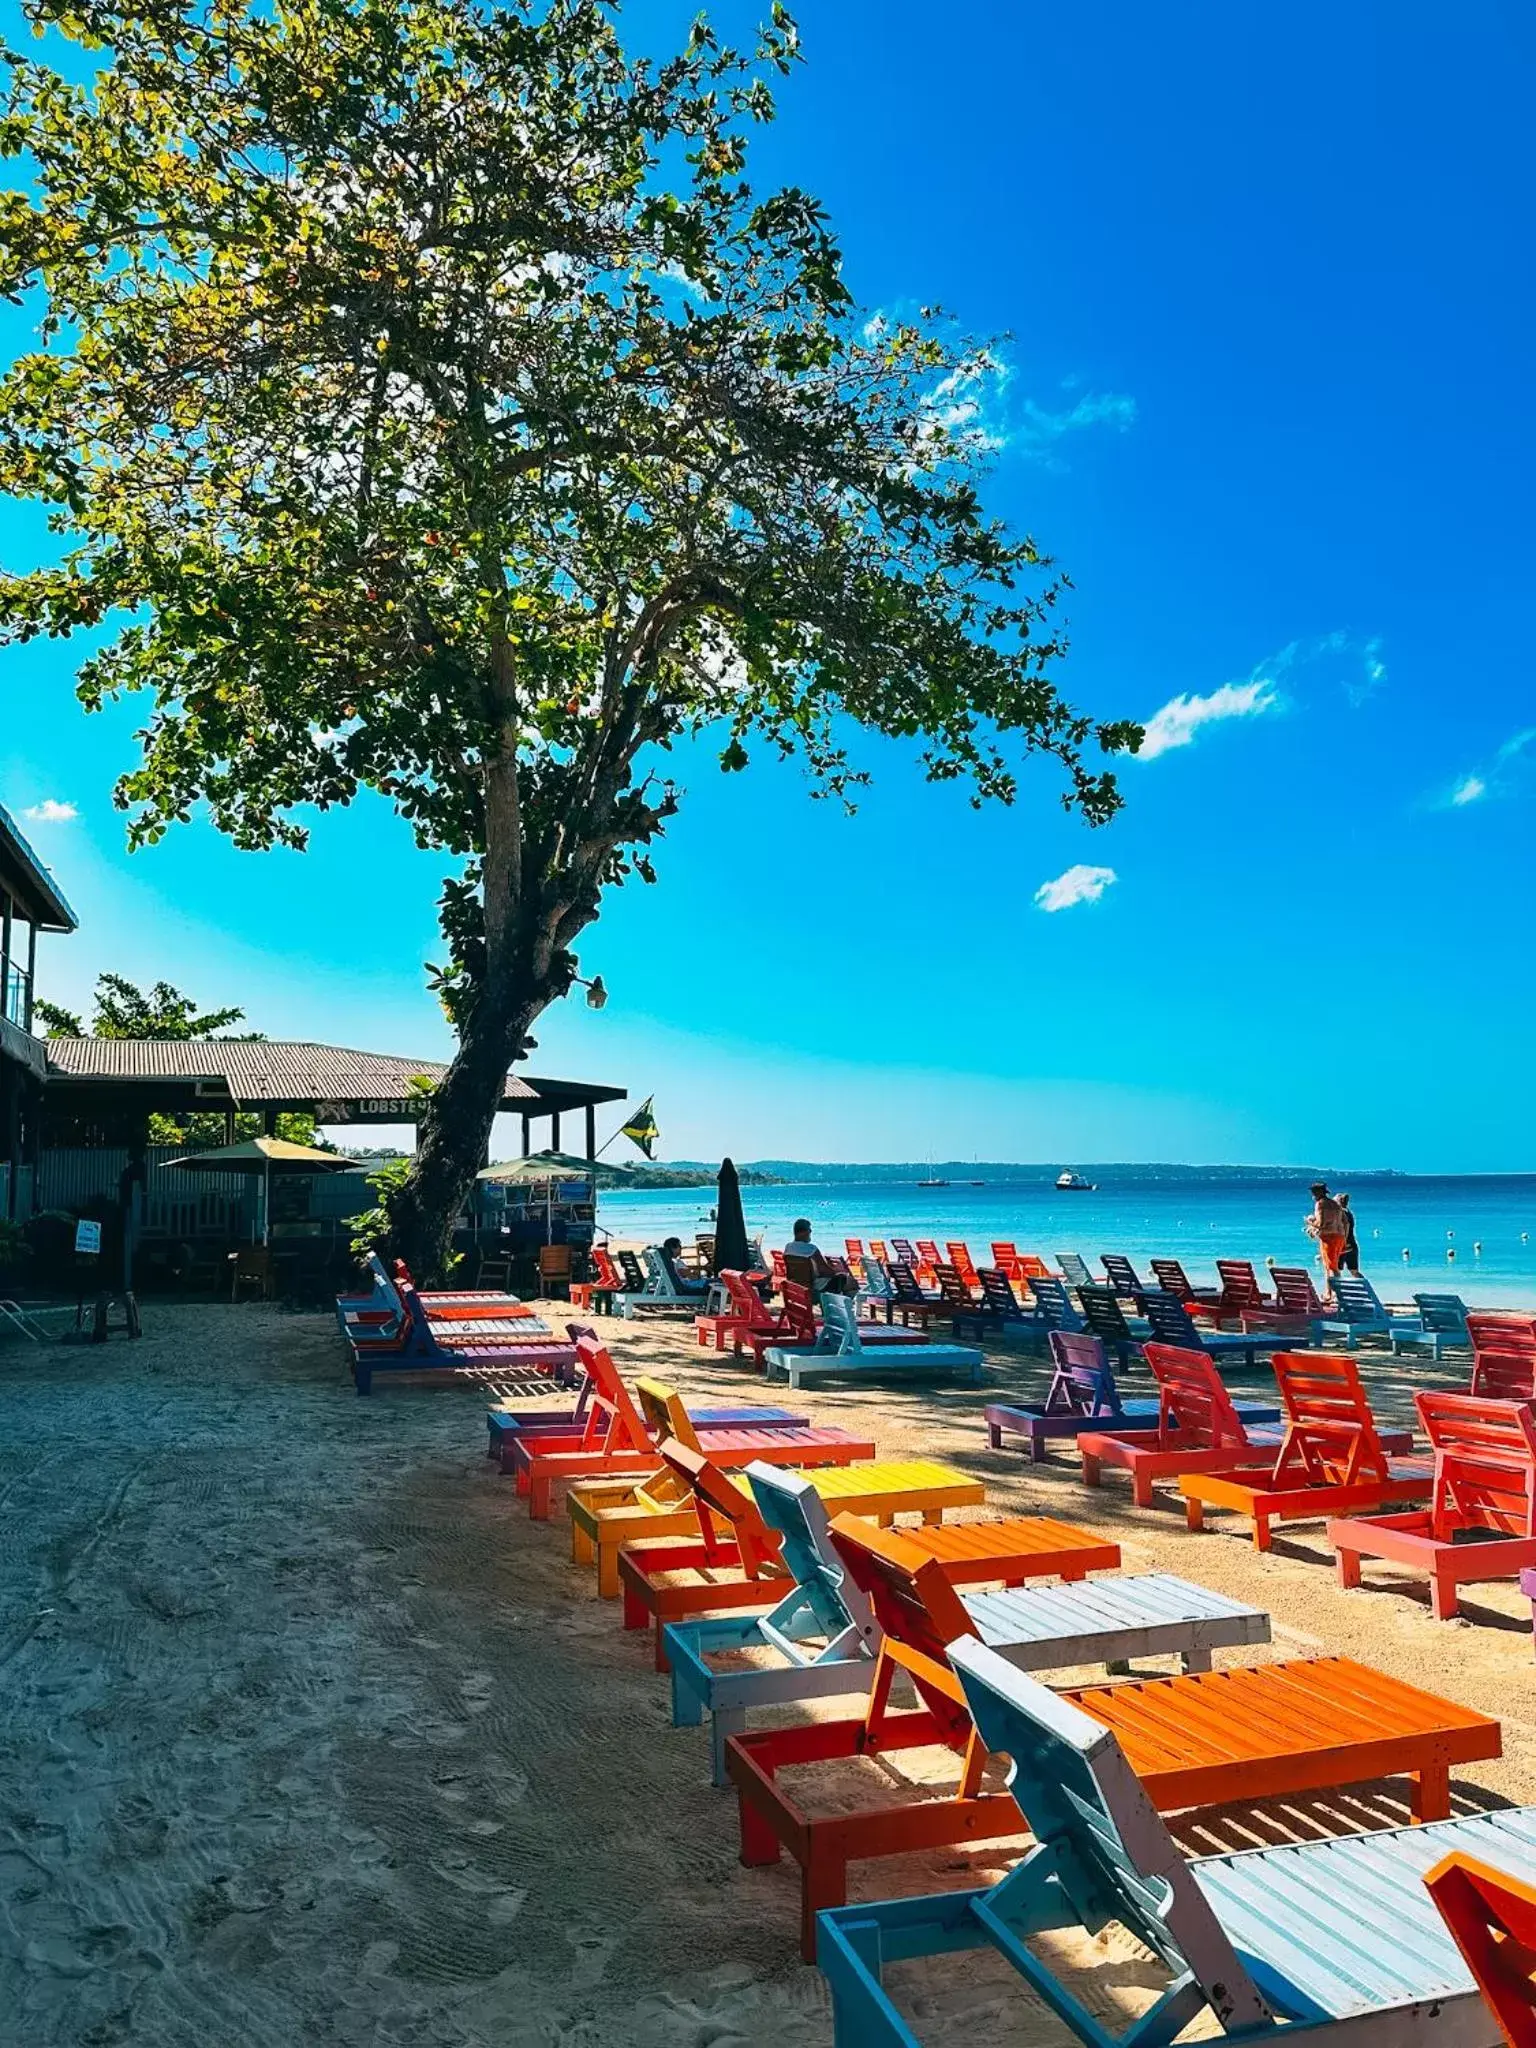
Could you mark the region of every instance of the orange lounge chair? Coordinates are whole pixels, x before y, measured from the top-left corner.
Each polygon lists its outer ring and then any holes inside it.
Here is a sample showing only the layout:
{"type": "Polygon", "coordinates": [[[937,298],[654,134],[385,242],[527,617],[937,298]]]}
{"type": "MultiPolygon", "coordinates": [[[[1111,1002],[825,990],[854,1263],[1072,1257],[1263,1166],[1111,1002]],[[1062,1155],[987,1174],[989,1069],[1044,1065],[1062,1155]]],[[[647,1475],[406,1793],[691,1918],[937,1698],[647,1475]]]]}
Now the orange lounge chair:
{"type": "Polygon", "coordinates": [[[1105,1468],[1129,1471],[1136,1506],[1151,1507],[1156,1483],[1193,1471],[1216,1471],[1245,1467],[1268,1470],[1283,1440],[1276,1424],[1257,1425],[1251,1433],[1237,1410],[1231,1394],[1208,1354],[1148,1341],[1143,1351],[1159,1387],[1159,1415],[1156,1430],[1119,1435],[1111,1431],[1088,1431],[1077,1438],[1084,1484],[1098,1486],[1105,1468]]]}
{"type": "Polygon", "coordinates": [[[1339,1583],[1347,1589],[1360,1586],[1361,1559],[1368,1556],[1407,1566],[1430,1580],[1433,1616],[1444,1621],[1457,1614],[1459,1582],[1516,1578],[1522,1570],[1536,1564],[1536,1420],[1530,1403],[1421,1392],[1414,1397],[1434,1455],[1433,1492],[1428,1509],[1396,1515],[1329,1521],[1327,1534],[1336,1551],[1339,1583]],[[1489,1540],[1457,1541],[1466,1534],[1489,1540]]]}
{"type": "Polygon", "coordinates": [[[1312,1521],[1420,1500],[1433,1490],[1433,1464],[1427,1459],[1394,1459],[1378,1431],[1353,1358],[1339,1354],[1281,1352],[1272,1361],[1288,1421],[1283,1444],[1272,1472],[1185,1473],[1178,1480],[1190,1529],[1200,1531],[1209,1507],[1245,1515],[1252,1523],[1256,1548],[1268,1551],[1273,1521],[1312,1521]]]}
{"type": "Polygon", "coordinates": [[[1452,1851],[1425,1873],[1424,1883],[1510,2048],[1536,2048],[1536,1887],[1463,1851],[1452,1851]]]}
{"type": "MultiPolygon", "coordinates": [[[[659,1470],[658,1438],[642,1416],[606,1349],[591,1331],[582,1331],[576,1338],[577,1357],[592,1379],[592,1395],[582,1436],[574,1443],[568,1433],[544,1435],[534,1429],[520,1433],[504,1451],[503,1469],[513,1471],[519,1495],[527,1495],[531,1519],[549,1519],[555,1485],[584,1479],[649,1474],[659,1470]]],[[[844,1464],[874,1455],[874,1443],[835,1426],[769,1426],[710,1431],[710,1455],[723,1465],[739,1468],[755,1460],[799,1465],[844,1464]]],[[[638,1385],[643,1397],[650,1387],[662,1402],[670,1390],[642,1380],[638,1385]]]]}
{"type": "MultiPolygon", "coordinates": [[[[801,1865],[801,1953],[814,1960],[817,1912],[845,1903],[849,1862],[1018,1834],[1020,1810],[1007,1793],[982,1788],[988,1758],[947,1655],[948,1645],[975,1632],[975,1623],[941,1573],[900,1537],[839,1516],[832,1525],[833,1542],[884,1631],[865,1715],[734,1735],[726,1743],[727,1772],[739,1795],[743,1864],[771,1865],[786,1848],[801,1865]],[[954,1794],[814,1816],[801,1809],[779,1781],[780,1771],[809,1763],[947,1746],[963,1758],[954,1794]],[[889,1697],[898,1670],[906,1674],[922,1702],[917,1712],[892,1712],[889,1697]]],[[[1413,1777],[1412,1810],[1421,1821],[1448,1815],[1450,1766],[1501,1754],[1499,1722],[1342,1658],[1327,1657],[1086,1687],[1060,1695],[1112,1730],[1154,1807],[1162,1811],[1278,1797],[1403,1774],[1413,1777]]]]}
{"type": "MultiPolygon", "coordinates": [[[[722,1612],[773,1606],[782,1598],[791,1575],[779,1558],[780,1538],[764,1521],[751,1495],[696,1449],[670,1438],[660,1448],[667,1466],[690,1493],[698,1529],[690,1535],[645,1537],[625,1543],[617,1555],[626,1629],[638,1630],[654,1623],[656,1670],[668,1670],[663,1637],[668,1624],[722,1612]]],[[[904,1537],[938,1565],[951,1585],[989,1583],[1014,1586],[1036,1577],[1055,1576],[1072,1583],[1095,1571],[1114,1571],[1120,1564],[1120,1545],[1046,1516],[1007,1520],[944,1525],[904,1531],[904,1537]]]]}

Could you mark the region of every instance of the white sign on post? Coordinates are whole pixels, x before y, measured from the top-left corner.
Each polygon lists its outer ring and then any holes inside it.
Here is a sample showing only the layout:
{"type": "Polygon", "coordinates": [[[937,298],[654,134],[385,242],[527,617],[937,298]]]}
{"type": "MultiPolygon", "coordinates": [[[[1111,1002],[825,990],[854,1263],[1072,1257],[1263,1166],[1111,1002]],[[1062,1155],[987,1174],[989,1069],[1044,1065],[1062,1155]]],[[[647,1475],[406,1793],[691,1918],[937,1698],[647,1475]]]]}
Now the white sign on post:
{"type": "Polygon", "coordinates": [[[82,1219],[77,1222],[74,1250],[78,1254],[99,1255],[102,1248],[102,1226],[101,1221],[82,1219]]]}

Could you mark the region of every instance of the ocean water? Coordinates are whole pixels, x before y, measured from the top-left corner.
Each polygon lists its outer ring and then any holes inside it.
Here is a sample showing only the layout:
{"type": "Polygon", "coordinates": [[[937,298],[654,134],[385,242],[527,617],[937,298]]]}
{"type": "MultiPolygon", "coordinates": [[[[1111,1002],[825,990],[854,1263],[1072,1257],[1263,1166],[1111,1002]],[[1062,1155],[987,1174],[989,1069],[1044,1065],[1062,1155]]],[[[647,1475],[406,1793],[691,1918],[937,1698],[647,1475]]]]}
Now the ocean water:
{"type": "MultiPolygon", "coordinates": [[[[748,1228],[776,1247],[788,1240],[795,1217],[807,1216],[823,1249],[840,1252],[845,1236],[964,1239],[980,1264],[993,1238],[1012,1240],[1021,1253],[1080,1252],[1095,1269],[1103,1251],[1123,1253],[1139,1264],[1152,1255],[1178,1256],[1197,1285],[1214,1279],[1214,1258],[1232,1256],[1293,1265],[1315,1263],[1315,1247],[1302,1228],[1311,1205],[1305,1181],[1107,1179],[1092,1193],[1061,1193],[1039,1180],[923,1188],[909,1182],[791,1184],[742,1190],[748,1228]]],[[[1416,1290],[1457,1292],[1472,1305],[1536,1308],[1536,1175],[1446,1178],[1356,1176],[1347,1183],[1356,1215],[1362,1265],[1385,1298],[1403,1301],[1416,1290]]],[[[654,1242],[674,1232],[687,1242],[709,1226],[713,1189],[606,1191],[600,1197],[599,1224],[618,1241],[654,1242]]]]}

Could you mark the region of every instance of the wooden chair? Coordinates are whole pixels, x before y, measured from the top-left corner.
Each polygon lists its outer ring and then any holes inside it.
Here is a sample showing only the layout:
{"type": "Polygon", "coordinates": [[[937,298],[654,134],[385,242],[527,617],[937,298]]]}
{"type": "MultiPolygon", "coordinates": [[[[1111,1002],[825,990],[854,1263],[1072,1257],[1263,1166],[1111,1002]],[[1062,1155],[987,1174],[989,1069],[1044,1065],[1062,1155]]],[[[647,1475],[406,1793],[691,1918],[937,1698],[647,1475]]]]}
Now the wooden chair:
{"type": "MultiPolygon", "coordinates": [[[[949,1663],[949,1647],[975,1633],[968,1608],[935,1565],[918,1556],[902,1537],[838,1516],[830,1534],[850,1577],[866,1595],[882,1633],[868,1706],[863,1717],[739,1735],[727,1743],[727,1771],[739,1794],[744,1864],[772,1863],[786,1848],[802,1866],[802,1953],[814,1958],[816,1911],[844,1902],[849,1862],[1016,1833],[1020,1816],[1009,1793],[982,1789],[988,1750],[971,1715],[962,1682],[949,1663]],[[958,1785],[952,1796],[851,1809],[844,1798],[826,1818],[805,1812],[779,1778],[784,1769],[841,1758],[893,1755],[932,1746],[948,1746],[962,1757],[958,1785]],[[916,1713],[891,1711],[891,1692],[897,1673],[904,1673],[921,1702],[916,1713]]],[[[1405,1773],[1413,1780],[1412,1811],[1425,1822],[1449,1813],[1449,1764],[1487,1759],[1502,1753],[1499,1722],[1341,1658],[1327,1657],[1074,1689],[1060,1697],[1111,1728],[1150,1801],[1160,1811],[1281,1797],[1405,1773]]]]}
{"type": "Polygon", "coordinates": [[[1248,1467],[1267,1472],[1282,1443],[1278,1407],[1236,1403],[1209,1357],[1202,1351],[1149,1342],[1144,1354],[1160,1391],[1152,1424],[1128,1428],[1115,1424],[1081,1431],[1077,1439],[1084,1484],[1098,1486],[1105,1470],[1124,1470],[1131,1476],[1134,1504],[1140,1507],[1152,1506],[1156,1484],[1192,1471],[1220,1471],[1248,1467]]]}
{"type": "Polygon", "coordinates": [[[1420,1391],[1414,1398],[1434,1456],[1433,1489],[1427,1510],[1387,1516],[1331,1520],[1326,1531],[1336,1553],[1339,1583],[1347,1589],[1360,1586],[1361,1558],[1368,1556],[1403,1565],[1430,1579],[1433,1616],[1443,1621],[1457,1614],[1459,1583],[1517,1577],[1524,1568],[1536,1566],[1536,1416],[1528,1403],[1420,1391]],[[1489,1540],[1458,1541],[1468,1535],[1489,1540]]]}
{"type": "Polygon", "coordinates": [[[1472,1313],[1466,1320],[1473,1351],[1473,1365],[1469,1393],[1501,1400],[1529,1401],[1536,1397],[1536,1317],[1472,1313]]]}
{"type": "MultiPolygon", "coordinates": [[[[885,1964],[990,1950],[1014,1970],[1034,1997],[1017,2022],[1027,2028],[1043,2002],[1083,2048],[1110,2048],[1114,2040],[1169,2044],[1208,2014],[1203,2032],[1262,2048],[1300,2041],[1326,2048],[1490,2048],[1493,2039],[1478,1991],[1422,1880],[1427,1860],[1457,1849],[1515,1862],[1525,1882],[1536,1874],[1536,1809],[1483,1813],[1413,1828],[1298,1842],[1188,1861],[1170,1838],[1151,1787],[1140,1779],[1111,1725],[1047,1690],[972,1637],[948,1648],[982,1743],[1012,1758],[1009,1788],[1034,1844],[998,1884],[928,1897],[841,1907],[821,1917],[819,1959],[831,1990],[838,2048],[917,2048],[946,2022],[943,1973],[924,1969],[921,2007],[908,2003],[912,1972],[904,1967],[901,2008],[882,1980],[885,1964]],[[1109,2033],[1102,2015],[1120,2009],[1117,1963],[1107,1963],[1099,1996],[1059,1975],[1050,1933],[1093,1934],[1111,1922],[1125,1928],[1168,1973],[1167,1987],[1126,2033],[1109,2033]]],[[[1015,2017],[1005,2012],[987,2022],[999,2038],[1015,2017]]]]}
{"type": "Polygon", "coordinates": [[[1536,1885],[1529,1870],[1517,1877],[1462,1851],[1452,1851],[1425,1873],[1425,1885],[1510,2048],[1536,2048],[1536,1885]]]}
{"type": "Polygon", "coordinates": [[[1421,1500],[1433,1490],[1433,1466],[1428,1460],[1394,1459],[1377,1427],[1353,1358],[1337,1354],[1280,1352],[1272,1360],[1286,1415],[1285,1436],[1272,1472],[1183,1473],[1178,1480],[1190,1529],[1200,1531],[1208,1508],[1225,1509],[1250,1519],[1256,1548],[1268,1550],[1273,1521],[1319,1520],[1421,1500]]]}
{"type": "Polygon", "coordinates": [[[238,1247],[230,1256],[231,1274],[231,1300],[237,1302],[253,1288],[259,1299],[268,1300],[273,1296],[273,1262],[270,1250],[267,1246],[247,1245],[238,1247]]]}
{"type": "Polygon", "coordinates": [[[550,1244],[538,1248],[537,1263],[540,1294],[546,1298],[554,1298],[563,1293],[569,1299],[572,1282],[572,1255],[570,1246],[550,1244]]]}

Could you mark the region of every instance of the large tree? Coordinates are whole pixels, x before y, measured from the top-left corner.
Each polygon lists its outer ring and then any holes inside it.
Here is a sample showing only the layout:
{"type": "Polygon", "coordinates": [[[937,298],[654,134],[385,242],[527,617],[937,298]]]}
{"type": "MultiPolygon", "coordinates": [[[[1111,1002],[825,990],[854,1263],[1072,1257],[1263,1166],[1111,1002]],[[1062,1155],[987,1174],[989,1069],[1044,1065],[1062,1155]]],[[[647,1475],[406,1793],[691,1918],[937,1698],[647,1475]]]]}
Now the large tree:
{"type": "Polygon", "coordinates": [[[49,501],[69,549],[59,565],[3,579],[0,625],[10,638],[109,627],[78,684],[87,707],[143,692],[142,759],[118,789],[133,844],[153,841],[201,802],[241,846],[303,845],[306,811],[382,791],[426,845],[454,857],[441,908],[450,956],[439,982],[460,1046],[422,1121],[417,1166],[393,1207],[401,1249],[435,1268],[512,1063],[578,971],[573,947],[612,882],[652,875],[650,848],[676,803],[665,750],[709,731],[725,770],[742,769],[754,744],[803,756],[820,791],[847,795],[860,729],[916,741],[934,779],[969,778],[977,798],[1013,799],[1022,754],[1055,756],[1067,804],[1100,823],[1118,806],[1114,778],[1088,755],[1136,744],[1133,725],[1092,723],[1056,694],[1055,582],[1033,546],[984,515],[974,481],[989,446],[976,407],[995,358],[936,319],[858,318],[824,214],[802,191],[752,189],[744,138],[773,111],[766,80],[796,60],[795,27],[779,6],[750,54],[729,51],[701,24],[669,62],[631,58],[601,0],[30,0],[33,19],[104,56],[89,84],[71,84],[42,56],[12,54],[3,143],[31,176],[0,215],[0,282],[42,304],[41,343],[0,384],[0,487],[49,501]]]}

